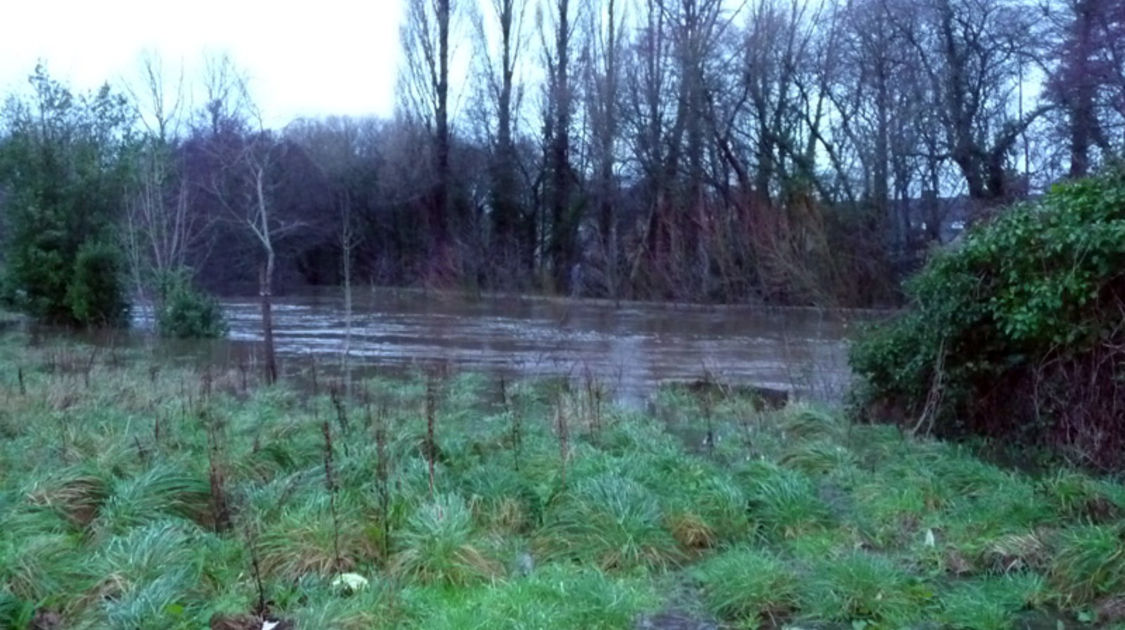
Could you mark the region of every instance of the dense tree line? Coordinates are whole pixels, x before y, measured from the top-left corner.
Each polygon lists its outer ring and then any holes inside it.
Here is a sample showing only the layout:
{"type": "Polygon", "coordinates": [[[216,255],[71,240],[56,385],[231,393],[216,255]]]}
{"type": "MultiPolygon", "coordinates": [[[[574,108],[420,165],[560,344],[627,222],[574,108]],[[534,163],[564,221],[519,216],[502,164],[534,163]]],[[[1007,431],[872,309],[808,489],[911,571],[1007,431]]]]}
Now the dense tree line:
{"type": "Polygon", "coordinates": [[[234,62],[211,59],[190,104],[184,82],[148,58],[141,79],[128,90],[75,95],[37,69],[31,94],[10,97],[0,126],[0,180],[7,296],[40,315],[66,322],[113,321],[130,291],[154,296],[185,268],[210,290],[272,292],[306,284],[339,284],[345,268],[357,282],[551,292],[610,297],[864,305],[895,300],[898,275],[952,221],[984,220],[994,208],[1065,177],[1080,177],[1120,154],[1125,143],[1125,1],[1101,0],[405,0],[397,115],[389,119],[300,119],[279,130],[267,128],[234,62]],[[101,305],[87,284],[117,273],[128,282],[101,305]]]}
{"type": "Polygon", "coordinates": [[[892,297],[895,277],[928,242],[942,237],[942,224],[986,218],[992,209],[1120,155],[1123,139],[1125,3],[1111,1],[855,0],[850,2],[679,0],[552,0],[537,2],[412,2],[404,30],[404,95],[399,122],[424,138],[415,160],[430,166],[414,184],[434,218],[417,252],[425,263],[419,277],[469,278],[476,283],[610,296],[869,304],[892,297]],[[466,95],[451,96],[449,49],[474,51],[466,95]],[[450,105],[467,102],[451,115],[450,105]]]}
{"type": "Polygon", "coordinates": [[[491,286],[512,282],[596,295],[729,300],[753,298],[793,302],[870,303],[887,297],[896,270],[928,240],[939,239],[949,197],[964,196],[967,221],[1066,175],[1079,176],[1122,150],[1125,3],[1108,1],[856,0],[850,2],[678,0],[552,0],[536,4],[499,1],[412,3],[404,33],[410,98],[403,98],[401,120],[423,130],[431,166],[419,187],[432,191],[431,207],[458,225],[455,232],[436,230],[422,249],[431,273],[478,277],[491,286]],[[471,47],[475,58],[467,101],[450,123],[449,46],[471,47]]]}

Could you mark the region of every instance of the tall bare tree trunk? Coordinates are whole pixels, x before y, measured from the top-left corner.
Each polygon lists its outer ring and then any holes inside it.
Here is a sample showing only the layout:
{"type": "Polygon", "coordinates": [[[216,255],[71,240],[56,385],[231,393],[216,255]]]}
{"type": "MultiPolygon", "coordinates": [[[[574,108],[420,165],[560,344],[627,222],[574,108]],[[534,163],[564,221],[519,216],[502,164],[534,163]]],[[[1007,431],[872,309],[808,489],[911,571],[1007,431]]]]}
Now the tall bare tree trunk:
{"type": "Polygon", "coordinates": [[[517,51],[512,47],[515,43],[516,0],[502,0],[496,5],[501,41],[498,93],[496,95],[497,130],[496,151],[493,168],[493,193],[496,212],[494,227],[502,259],[505,263],[514,262],[519,265],[523,262],[517,229],[520,211],[516,188],[516,162],[512,126],[514,76],[517,51]]]}
{"type": "Polygon", "coordinates": [[[352,252],[355,242],[351,221],[350,202],[345,199],[344,216],[341,237],[344,288],[345,316],[345,333],[344,346],[341,359],[344,377],[345,400],[350,400],[352,386],[350,356],[352,337],[353,296],[352,291],[352,252]]]}
{"type": "Polygon", "coordinates": [[[449,62],[450,0],[437,0],[438,56],[436,73],[434,77],[435,109],[435,156],[437,175],[437,187],[435,193],[434,209],[435,215],[431,227],[435,230],[434,239],[437,253],[445,255],[449,243],[452,220],[450,189],[450,141],[448,108],[449,62]]]}
{"type": "Polygon", "coordinates": [[[616,0],[607,0],[604,28],[600,29],[595,41],[601,40],[601,56],[592,92],[587,98],[595,125],[595,144],[597,169],[598,225],[605,265],[606,288],[609,296],[615,299],[619,297],[618,260],[615,211],[614,147],[618,134],[618,92],[619,78],[618,71],[620,26],[618,22],[618,6],[616,0]]]}
{"type": "Polygon", "coordinates": [[[264,373],[267,384],[271,385],[277,383],[278,373],[273,331],[272,308],[272,279],[274,271],[274,253],[271,247],[267,252],[266,261],[262,267],[260,274],[260,284],[259,288],[264,351],[264,373]]]}
{"type": "Polygon", "coordinates": [[[464,6],[452,0],[411,0],[404,3],[406,12],[401,34],[404,63],[400,86],[406,99],[407,113],[423,124],[428,135],[429,165],[427,173],[429,179],[421,202],[423,245],[430,262],[423,276],[440,277],[454,270],[447,267],[453,263],[451,245],[454,232],[460,228],[452,192],[450,111],[449,104],[451,41],[454,17],[464,6]]]}
{"type": "Polygon", "coordinates": [[[1075,16],[1070,43],[1071,49],[1064,60],[1070,85],[1065,100],[1069,110],[1070,176],[1076,178],[1085,176],[1090,170],[1090,150],[1098,123],[1095,108],[1096,80],[1090,67],[1090,58],[1093,52],[1093,3],[1087,0],[1075,3],[1075,16]]]}
{"type": "Polygon", "coordinates": [[[570,157],[571,97],[569,66],[571,35],[569,0],[556,0],[557,20],[554,47],[550,95],[553,107],[550,129],[548,164],[549,171],[551,236],[549,246],[555,289],[562,292],[568,292],[574,245],[573,241],[574,221],[572,215],[570,157]]]}
{"type": "Polygon", "coordinates": [[[266,383],[272,385],[277,382],[278,374],[273,330],[272,309],[272,289],[275,266],[275,254],[270,216],[270,211],[266,196],[266,169],[264,161],[254,165],[255,190],[257,198],[257,219],[260,223],[257,229],[259,238],[266,255],[266,259],[260,275],[260,292],[265,366],[264,364],[266,383]]]}

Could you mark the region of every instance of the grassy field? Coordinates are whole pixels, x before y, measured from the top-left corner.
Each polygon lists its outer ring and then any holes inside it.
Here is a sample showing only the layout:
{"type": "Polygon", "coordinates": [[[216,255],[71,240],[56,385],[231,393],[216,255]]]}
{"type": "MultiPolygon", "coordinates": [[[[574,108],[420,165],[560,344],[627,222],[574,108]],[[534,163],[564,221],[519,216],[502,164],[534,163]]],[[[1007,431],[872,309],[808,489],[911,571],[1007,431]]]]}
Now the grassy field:
{"type": "Polygon", "coordinates": [[[594,384],[565,388],[555,382],[506,384],[472,374],[357,381],[350,401],[323,382],[293,387],[258,388],[246,370],[177,367],[139,354],[54,344],[31,347],[27,338],[11,332],[0,343],[0,627],[163,629],[232,627],[263,610],[302,629],[431,628],[907,628],[1111,627],[1125,616],[1125,487],[1061,468],[1032,476],[988,464],[959,446],[905,436],[894,427],[849,425],[833,412],[801,405],[768,412],[739,394],[667,389],[644,412],[612,408],[594,384]]]}

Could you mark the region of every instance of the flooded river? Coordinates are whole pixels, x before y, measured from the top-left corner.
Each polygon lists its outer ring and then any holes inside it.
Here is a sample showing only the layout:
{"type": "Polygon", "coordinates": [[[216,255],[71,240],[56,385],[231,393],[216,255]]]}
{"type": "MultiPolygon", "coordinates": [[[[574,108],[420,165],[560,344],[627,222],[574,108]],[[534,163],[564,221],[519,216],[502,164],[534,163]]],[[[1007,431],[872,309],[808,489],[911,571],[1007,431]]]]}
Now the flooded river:
{"type": "MultiPolygon", "coordinates": [[[[436,361],[447,361],[457,368],[519,377],[550,376],[592,377],[608,385],[622,402],[643,400],[660,382],[694,380],[708,375],[726,382],[786,390],[800,396],[829,400],[837,399],[847,382],[845,334],[859,315],[821,310],[728,306],[694,306],[490,295],[468,298],[463,295],[406,290],[361,290],[355,291],[350,354],[352,364],[364,370],[400,370],[436,361]]],[[[324,365],[337,364],[345,345],[346,321],[342,291],[327,291],[314,294],[277,298],[274,307],[276,347],[285,371],[315,360],[324,365]]],[[[252,351],[261,341],[257,298],[223,300],[222,304],[230,326],[231,345],[252,351]]],[[[152,327],[150,314],[138,308],[136,324],[141,328],[152,327]]]]}

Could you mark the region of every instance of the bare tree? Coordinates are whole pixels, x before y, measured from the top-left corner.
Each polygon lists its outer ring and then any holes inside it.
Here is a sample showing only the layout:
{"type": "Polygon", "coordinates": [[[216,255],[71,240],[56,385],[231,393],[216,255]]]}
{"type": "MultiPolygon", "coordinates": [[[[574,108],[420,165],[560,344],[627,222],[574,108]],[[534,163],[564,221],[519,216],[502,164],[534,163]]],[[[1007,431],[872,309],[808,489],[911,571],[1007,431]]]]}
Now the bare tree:
{"type": "Polygon", "coordinates": [[[710,86],[709,65],[716,58],[723,27],[727,24],[722,0],[661,0],[661,8],[670,24],[679,78],[679,92],[672,141],[683,146],[672,147],[675,153],[683,156],[685,170],[681,173],[667,172],[680,184],[673,200],[680,210],[669,220],[681,242],[680,252],[672,252],[676,259],[683,260],[688,274],[696,274],[707,265],[707,254],[700,238],[700,229],[706,222],[706,205],[705,194],[707,144],[710,138],[707,121],[710,86]]]}
{"type": "Polygon", "coordinates": [[[1028,55],[1038,55],[1034,24],[1026,14],[1027,7],[1012,0],[919,0],[894,7],[892,22],[917,56],[933,101],[929,104],[936,112],[943,128],[943,151],[959,168],[971,198],[989,204],[1008,199],[1013,192],[1007,159],[1022,135],[1049,107],[1044,105],[1027,112],[1020,112],[1014,95],[1020,87],[1021,65],[1028,55]]]}
{"type": "Polygon", "coordinates": [[[921,126],[933,120],[925,116],[926,107],[922,105],[925,93],[916,58],[902,34],[891,23],[891,3],[903,0],[860,0],[840,9],[831,34],[833,67],[826,93],[836,114],[832,132],[838,151],[854,158],[855,172],[849,172],[844,159],[834,163],[843,185],[851,189],[853,180],[864,202],[889,225],[893,243],[901,250],[907,246],[910,230],[908,203],[921,172],[921,126]]]}
{"type": "Polygon", "coordinates": [[[251,237],[260,250],[261,259],[258,268],[258,279],[264,352],[264,372],[266,383],[274,384],[278,376],[273,326],[272,304],[273,286],[276,267],[276,239],[299,226],[294,222],[282,222],[273,211],[274,173],[278,160],[285,148],[264,125],[261,114],[250,96],[245,76],[236,69],[228,56],[209,59],[205,87],[208,99],[205,106],[210,132],[207,149],[213,161],[209,179],[200,183],[222,209],[225,217],[251,237]]]}
{"type": "Polygon", "coordinates": [[[667,203],[670,183],[667,173],[676,169],[675,153],[669,148],[675,144],[668,141],[671,114],[670,110],[671,93],[675,88],[675,80],[671,71],[672,49],[665,13],[658,0],[644,0],[641,12],[643,18],[632,46],[629,62],[625,123],[632,141],[632,159],[636,166],[638,178],[643,184],[647,214],[641,234],[637,237],[629,264],[629,281],[634,287],[638,283],[645,261],[656,259],[661,242],[661,216],[667,203]]]}
{"type": "Polygon", "coordinates": [[[1125,128],[1125,3],[1098,0],[1043,0],[1042,11],[1048,26],[1046,34],[1052,50],[1045,63],[1047,97],[1059,107],[1061,135],[1066,147],[1069,176],[1083,177],[1099,162],[1099,158],[1117,155],[1124,145],[1121,133],[1125,128]]]}
{"type": "Polygon", "coordinates": [[[451,28],[461,15],[460,3],[455,0],[408,0],[401,35],[405,64],[400,80],[400,89],[405,98],[406,114],[423,122],[432,134],[432,153],[433,183],[427,206],[427,220],[430,242],[430,259],[433,264],[442,259],[448,259],[455,231],[461,222],[454,214],[450,166],[451,134],[450,118],[451,28]]]}
{"type": "Polygon", "coordinates": [[[607,0],[601,10],[589,11],[590,18],[586,72],[586,107],[591,129],[591,150],[594,167],[593,197],[596,205],[600,248],[604,266],[606,290],[611,297],[619,297],[618,256],[615,207],[618,202],[618,187],[614,177],[618,165],[617,144],[620,138],[621,65],[624,49],[626,18],[623,3],[618,0],[607,0]]]}
{"type": "Polygon", "coordinates": [[[576,196],[571,158],[572,120],[575,100],[571,61],[577,32],[579,2],[570,0],[549,0],[539,16],[544,65],[547,73],[545,88],[543,147],[545,151],[544,162],[545,205],[550,218],[547,257],[550,263],[553,285],[556,290],[567,292],[571,285],[571,276],[576,260],[576,239],[581,218],[576,196]]]}
{"type": "Polygon", "coordinates": [[[332,252],[339,255],[339,266],[325,276],[343,284],[345,331],[340,360],[344,383],[344,400],[350,400],[352,392],[351,359],[353,324],[353,299],[358,251],[364,240],[364,198],[375,197],[380,178],[381,147],[378,142],[383,126],[373,119],[356,119],[345,117],[331,117],[324,120],[297,120],[287,126],[284,133],[285,141],[295,143],[315,167],[318,177],[326,184],[325,191],[334,214],[331,218],[333,235],[332,252]]]}
{"type": "Polygon", "coordinates": [[[479,97],[482,102],[483,129],[490,152],[489,161],[492,249],[499,276],[512,276],[511,271],[529,271],[533,263],[531,247],[522,240],[523,206],[520,188],[519,160],[516,144],[523,89],[520,77],[523,60],[521,53],[527,44],[526,15],[529,3],[516,0],[487,0],[485,11],[478,11],[474,16],[474,35],[476,42],[478,72],[482,79],[479,97]]]}
{"type": "Polygon", "coordinates": [[[352,392],[351,359],[353,324],[353,265],[354,251],[360,240],[355,228],[350,197],[346,191],[339,195],[338,200],[341,216],[340,243],[344,289],[345,315],[345,335],[344,346],[341,353],[341,357],[345,386],[345,400],[350,400],[352,392]]]}
{"type": "Polygon", "coordinates": [[[133,193],[128,198],[124,233],[126,250],[138,292],[143,293],[172,270],[184,268],[190,256],[197,261],[207,256],[204,247],[209,223],[205,216],[191,211],[189,202],[190,190],[179,161],[179,142],[184,129],[188,105],[182,67],[172,80],[166,75],[161,58],[152,53],[145,53],[139,60],[139,83],[128,88],[143,130],[137,159],[133,193]]]}

